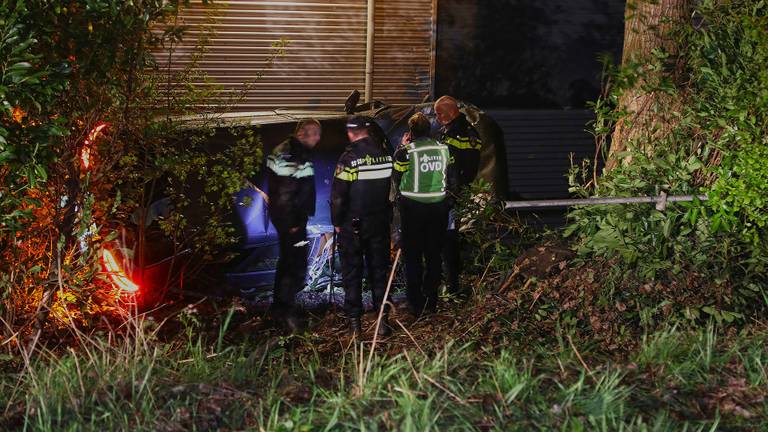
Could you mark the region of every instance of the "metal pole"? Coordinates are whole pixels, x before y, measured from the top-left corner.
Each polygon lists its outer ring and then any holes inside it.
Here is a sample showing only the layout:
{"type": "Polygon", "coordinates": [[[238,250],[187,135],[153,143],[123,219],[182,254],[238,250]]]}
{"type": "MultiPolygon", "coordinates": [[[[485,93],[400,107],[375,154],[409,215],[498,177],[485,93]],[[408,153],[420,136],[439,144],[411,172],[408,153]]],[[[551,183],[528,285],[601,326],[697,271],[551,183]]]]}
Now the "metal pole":
{"type": "Polygon", "coordinates": [[[334,230],[332,236],[332,243],[330,249],[330,271],[329,294],[329,302],[335,311],[335,289],[334,285],[335,267],[335,254],[336,248],[337,234],[334,226],[334,230]]]}
{"type": "Polygon", "coordinates": [[[370,102],[372,98],[373,64],[374,45],[375,21],[375,0],[368,0],[367,5],[367,22],[366,45],[365,83],[364,102],[370,102]]]}
{"type": "Polygon", "coordinates": [[[574,199],[546,200],[506,201],[505,204],[505,209],[523,209],[534,208],[563,207],[585,205],[608,205],[619,204],[642,203],[656,203],[659,210],[664,210],[667,202],[688,202],[696,200],[707,201],[707,195],[701,195],[667,196],[666,193],[663,193],[657,197],[650,196],[640,197],[626,197],[596,198],[574,199]]]}

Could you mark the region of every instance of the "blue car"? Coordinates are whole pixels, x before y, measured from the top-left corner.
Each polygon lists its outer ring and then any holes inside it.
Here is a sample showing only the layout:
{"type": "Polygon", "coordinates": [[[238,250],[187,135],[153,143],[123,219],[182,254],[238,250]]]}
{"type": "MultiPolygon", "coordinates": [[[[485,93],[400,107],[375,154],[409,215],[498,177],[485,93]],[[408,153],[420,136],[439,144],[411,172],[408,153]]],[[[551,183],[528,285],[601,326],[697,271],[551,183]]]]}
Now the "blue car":
{"type": "MultiPolygon", "coordinates": [[[[266,198],[269,193],[266,186],[265,167],[261,168],[259,177],[237,195],[237,212],[242,237],[241,258],[226,275],[228,283],[247,297],[268,291],[273,284],[278,255],[277,232],[270,222],[266,198]]],[[[307,229],[311,247],[307,280],[307,289],[319,291],[328,290],[331,278],[334,277],[334,286],[341,286],[340,277],[331,274],[339,270],[338,256],[332,260],[333,228],[330,218],[330,192],[336,161],[348,143],[345,131],[346,114],[341,113],[334,116],[319,116],[323,127],[323,136],[314,151],[313,162],[315,168],[316,202],[315,216],[309,219],[307,229]]],[[[414,113],[421,110],[433,120],[433,131],[436,136],[441,128],[435,119],[432,104],[390,107],[375,103],[353,109],[354,113],[371,116],[379,126],[373,131],[392,153],[407,129],[407,120],[414,113]]],[[[485,143],[481,160],[481,176],[500,187],[505,186],[505,181],[497,182],[497,177],[506,175],[501,162],[505,160],[503,139],[495,122],[475,107],[463,103],[463,111],[476,126],[485,143]]],[[[295,125],[295,121],[287,121],[280,123],[273,123],[261,127],[262,141],[265,155],[282,141],[295,125]],[[278,128],[283,134],[274,133],[278,128]]],[[[496,191],[501,197],[504,191],[496,191]]]]}

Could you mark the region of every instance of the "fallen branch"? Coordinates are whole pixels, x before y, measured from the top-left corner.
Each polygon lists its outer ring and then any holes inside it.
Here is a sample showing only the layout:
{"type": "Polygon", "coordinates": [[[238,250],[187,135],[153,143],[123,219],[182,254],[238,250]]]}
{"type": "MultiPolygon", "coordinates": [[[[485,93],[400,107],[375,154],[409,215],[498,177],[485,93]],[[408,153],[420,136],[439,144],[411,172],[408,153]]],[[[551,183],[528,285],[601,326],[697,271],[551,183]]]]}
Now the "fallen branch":
{"type": "Polygon", "coordinates": [[[421,353],[423,355],[426,357],[426,353],[425,353],[412,335],[408,330],[399,320],[395,320],[398,324],[410,338],[416,347],[421,353]]]}
{"type": "Polygon", "coordinates": [[[567,336],[570,345],[575,354],[582,365],[594,382],[596,383],[597,381],[592,371],[583,359],[579,352],[575,346],[570,335],[567,336]]]}
{"type": "Polygon", "coordinates": [[[465,336],[472,330],[485,322],[483,321],[478,321],[458,337],[456,340],[460,340],[461,339],[465,336]]]}
{"type": "Polygon", "coordinates": [[[370,350],[363,378],[366,378],[370,370],[373,354],[377,343],[378,333],[385,308],[388,303],[388,299],[390,290],[402,250],[398,249],[393,263],[388,282],[379,311],[374,332],[373,339],[370,350]]]}
{"type": "Polygon", "coordinates": [[[407,352],[407,350],[403,349],[403,353],[410,367],[413,374],[420,386],[422,385],[422,382],[417,372],[416,371],[414,366],[407,352]]]}
{"type": "Polygon", "coordinates": [[[468,402],[460,398],[448,389],[437,382],[427,375],[422,372],[422,376],[431,383],[447,394],[459,403],[467,407],[469,404],[468,402]]]}
{"type": "Polygon", "coordinates": [[[514,280],[515,276],[519,275],[519,269],[516,265],[513,270],[505,279],[505,280],[499,288],[498,292],[501,294],[502,293],[508,289],[512,284],[514,280]]]}
{"type": "Polygon", "coordinates": [[[489,261],[477,285],[478,286],[482,286],[482,283],[493,262],[495,259],[495,254],[489,261]]]}

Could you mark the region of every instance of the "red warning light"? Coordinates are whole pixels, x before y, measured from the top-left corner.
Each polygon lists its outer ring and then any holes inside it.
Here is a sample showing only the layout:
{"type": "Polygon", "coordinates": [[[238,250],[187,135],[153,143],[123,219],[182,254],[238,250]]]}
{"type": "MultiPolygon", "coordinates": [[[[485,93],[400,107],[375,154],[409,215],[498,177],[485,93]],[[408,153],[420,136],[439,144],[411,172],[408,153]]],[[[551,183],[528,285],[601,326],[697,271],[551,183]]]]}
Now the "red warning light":
{"type": "Polygon", "coordinates": [[[116,288],[124,292],[131,293],[137,293],[139,290],[139,286],[128,278],[111,252],[107,249],[103,249],[102,256],[102,261],[110,280],[116,288]]]}

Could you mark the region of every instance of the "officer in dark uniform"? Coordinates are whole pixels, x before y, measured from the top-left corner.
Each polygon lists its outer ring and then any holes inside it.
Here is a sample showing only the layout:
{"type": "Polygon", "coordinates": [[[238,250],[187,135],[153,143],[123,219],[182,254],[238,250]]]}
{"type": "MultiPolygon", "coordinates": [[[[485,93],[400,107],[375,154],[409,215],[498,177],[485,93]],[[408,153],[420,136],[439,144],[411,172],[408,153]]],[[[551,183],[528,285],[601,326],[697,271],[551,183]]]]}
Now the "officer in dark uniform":
{"type": "MultiPolygon", "coordinates": [[[[443,125],[443,131],[439,139],[441,143],[446,144],[449,148],[455,164],[458,178],[458,188],[457,193],[461,193],[475,178],[478,172],[482,142],[478,133],[459,110],[457,101],[449,96],[444,96],[435,101],[435,111],[438,122],[443,125]]],[[[444,251],[444,258],[446,265],[448,291],[454,294],[463,294],[459,280],[461,270],[459,226],[451,211],[444,251]]]]}
{"type": "Polygon", "coordinates": [[[454,165],[447,146],[429,137],[431,125],[429,119],[421,112],[413,115],[408,122],[410,130],[404,137],[401,145],[395,153],[393,184],[396,189],[401,222],[403,251],[406,269],[408,302],[417,316],[425,312],[430,313],[436,309],[442,270],[441,255],[446,235],[449,208],[453,200],[451,194],[455,190],[456,180],[454,165]]]}
{"type": "Polygon", "coordinates": [[[278,233],[280,253],[273,291],[272,316],[291,332],[301,331],[303,324],[295,304],[295,295],[304,288],[307,267],[308,247],[306,227],[308,218],[314,215],[316,198],[313,166],[310,156],[310,151],[321,138],[321,125],[316,119],[300,121],[294,134],[274,149],[267,159],[267,168],[270,218],[278,233]]]}
{"type": "Polygon", "coordinates": [[[349,321],[349,333],[356,337],[361,331],[360,319],[363,312],[362,293],[362,281],[365,268],[368,273],[368,283],[372,290],[374,307],[378,310],[384,302],[385,309],[379,332],[382,337],[391,334],[388,318],[389,307],[384,298],[390,264],[390,236],[391,206],[389,198],[392,168],[392,159],[381,143],[369,137],[369,129],[373,124],[373,119],[361,116],[354,116],[347,120],[347,134],[351,143],[339,159],[333,180],[331,204],[332,221],[338,236],[345,296],[344,309],[349,321]]]}

